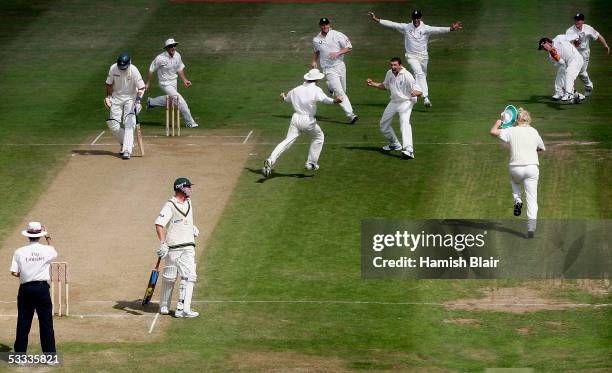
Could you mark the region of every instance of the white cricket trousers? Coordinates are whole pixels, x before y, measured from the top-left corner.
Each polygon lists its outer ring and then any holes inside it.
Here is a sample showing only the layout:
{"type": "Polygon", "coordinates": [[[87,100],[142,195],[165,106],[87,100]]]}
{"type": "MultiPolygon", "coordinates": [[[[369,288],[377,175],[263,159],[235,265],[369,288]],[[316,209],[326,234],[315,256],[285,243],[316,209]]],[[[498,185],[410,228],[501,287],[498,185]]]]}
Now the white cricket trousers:
{"type": "Polygon", "coordinates": [[[590,87],[591,89],[593,88],[593,84],[589,76],[587,71],[589,63],[590,57],[590,51],[582,52],[583,62],[584,60],[583,65],[580,71],[579,76],[583,82],[585,86],[586,87],[590,87]]]}
{"type": "Polygon", "coordinates": [[[354,115],[352,106],[348,97],[346,93],[346,68],[343,62],[329,68],[325,68],[324,73],[326,77],[326,81],[328,88],[334,95],[336,97],[343,96],[343,102],[339,104],[344,111],[347,117],[354,115]]]}
{"type": "Polygon", "coordinates": [[[121,153],[125,152],[132,153],[134,144],[134,131],[136,124],[136,116],[134,110],[135,102],[133,98],[125,100],[122,100],[116,97],[111,97],[111,105],[109,117],[107,120],[107,125],[113,136],[122,146],[121,153]],[[123,123],[124,128],[120,127],[123,123]]]}
{"type": "Polygon", "coordinates": [[[396,113],[399,115],[400,127],[402,138],[402,150],[409,151],[413,151],[413,145],[412,130],[410,120],[411,112],[414,105],[414,101],[407,101],[397,102],[391,101],[387,106],[380,121],[380,130],[390,144],[395,144],[399,143],[398,139],[391,125],[393,117],[396,113]]]}
{"type": "Polygon", "coordinates": [[[512,166],[509,167],[511,178],[511,183],[514,202],[521,199],[522,194],[521,185],[524,186],[527,207],[528,229],[531,230],[535,230],[538,209],[537,198],[537,192],[539,176],[539,169],[538,165],[512,166]]]}
{"type": "Polygon", "coordinates": [[[574,94],[574,83],[580,72],[583,67],[584,63],[582,56],[578,57],[566,62],[566,65],[561,65],[558,70],[555,81],[555,92],[558,94],[567,93],[574,94]]]}
{"type": "Polygon", "coordinates": [[[312,139],[306,163],[318,164],[318,160],[324,143],[324,134],[319,126],[316,122],[315,118],[308,115],[305,115],[294,113],[289,126],[286,139],[279,143],[273,151],[268,159],[268,160],[273,166],[282,153],[291,147],[291,146],[299,136],[301,132],[305,132],[310,133],[312,139]]]}
{"type": "MultiPolygon", "coordinates": [[[[160,307],[169,307],[171,300],[172,292],[177,276],[180,276],[182,283],[195,283],[197,279],[195,256],[195,250],[193,247],[189,247],[169,251],[166,257],[162,274],[162,285],[160,299],[160,307]]],[[[191,294],[188,294],[189,305],[190,304],[193,286],[190,286],[191,290],[191,294]]],[[[180,295],[180,299],[185,300],[185,297],[180,295]]]]}
{"type": "Polygon", "coordinates": [[[428,86],[426,78],[427,76],[428,58],[409,56],[406,54],[407,63],[408,63],[413,73],[418,86],[421,88],[423,98],[428,97],[428,86]]]}
{"type": "Polygon", "coordinates": [[[162,96],[155,97],[150,99],[149,103],[151,107],[166,107],[166,96],[179,96],[179,109],[181,113],[184,120],[186,126],[192,126],[195,122],[186,101],[185,100],[182,95],[178,92],[176,82],[172,85],[159,86],[164,91],[166,95],[162,96]]]}

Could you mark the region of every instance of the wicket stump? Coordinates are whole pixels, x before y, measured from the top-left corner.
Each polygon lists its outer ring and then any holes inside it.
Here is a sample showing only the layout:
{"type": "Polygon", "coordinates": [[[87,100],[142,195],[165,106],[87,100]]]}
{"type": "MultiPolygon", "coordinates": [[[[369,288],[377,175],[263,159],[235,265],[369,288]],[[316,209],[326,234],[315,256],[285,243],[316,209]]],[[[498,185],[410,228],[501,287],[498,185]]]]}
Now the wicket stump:
{"type": "Polygon", "coordinates": [[[62,317],[62,310],[64,304],[65,306],[64,316],[69,316],[69,297],[68,264],[67,262],[52,262],[50,268],[50,285],[52,305],[52,314],[56,315],[56,304],[57,306],[57,315],[62,317]],[[64,295],[62,298],[62,286],[64,289],[64,295]],[[56,287],[57,289],[57,303],[56,300],[56,287]]]}
{"type": "Polygon", "coordinates": [[[179,137],[181,129],[180,122],[179,96],[171,96],[167,95],[166,98],[166,136],[170,136],[170,127],[172,128],[171,132],[172,136],[175,136],[175,124],[177,128],[176,132],[179,137]]]}

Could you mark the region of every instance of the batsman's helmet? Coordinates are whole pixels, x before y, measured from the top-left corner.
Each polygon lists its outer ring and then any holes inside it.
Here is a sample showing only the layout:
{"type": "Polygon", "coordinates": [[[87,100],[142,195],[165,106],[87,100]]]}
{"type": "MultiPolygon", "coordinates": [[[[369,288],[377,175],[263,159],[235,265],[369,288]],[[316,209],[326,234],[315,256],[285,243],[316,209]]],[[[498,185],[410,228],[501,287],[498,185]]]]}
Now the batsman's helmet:
{"type": "Polygon", "coordinates": [[[173,186],[175,191],[182,191],[183,188],[190,187],[193,185],[190,181],[189,179],[182,177],[175,179],[173,186]]]}
{"type": "Polygon", "coordinates": [[[117,67],[121,70],[125,70],[128,68],[131,63],[131,59],[128,53],[122,53],[118,56],[117,61],[117,67]]]}
{"type": "Polygon", "coordinates": [[[573,18],[574,18],[575,21],[579,21],[580,20],[584,21],[585,19],[585,18],[584,14],[580,13],[576,13],[578,14],[575,14],[573,18]]]}
{"type": "Polygon", "coordinates": [[[411,16],[413,20],[416,19],[421,19],[422,17],[422,13],[418,10],[414,10],[411,14],[411,16]]]}

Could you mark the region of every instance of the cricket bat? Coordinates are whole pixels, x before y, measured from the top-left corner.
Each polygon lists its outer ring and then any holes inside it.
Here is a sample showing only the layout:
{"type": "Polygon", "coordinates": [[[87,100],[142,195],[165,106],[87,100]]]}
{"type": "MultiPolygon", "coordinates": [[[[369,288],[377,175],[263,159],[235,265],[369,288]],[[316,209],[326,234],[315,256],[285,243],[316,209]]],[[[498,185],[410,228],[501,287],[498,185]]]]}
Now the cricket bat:
{"type": "Polygon", "coordinates": [[[143,306],[149,303],[150,303],[151,299],[153,295],[159,274],[159,267],[161,259],[162,258],[158,258],[157,261],[155,268],[152,269],[148,285],[147,286],[144,297],[143,296],[142,304],[143,306]]]}
{"type": "Polygon", "coordinates": [[[136,127],[136,137],[139,149],[140,149],[140,155],[144,157],[145,153],[143,139],[141,128],[140,124],[137,124],[136,127]]]}

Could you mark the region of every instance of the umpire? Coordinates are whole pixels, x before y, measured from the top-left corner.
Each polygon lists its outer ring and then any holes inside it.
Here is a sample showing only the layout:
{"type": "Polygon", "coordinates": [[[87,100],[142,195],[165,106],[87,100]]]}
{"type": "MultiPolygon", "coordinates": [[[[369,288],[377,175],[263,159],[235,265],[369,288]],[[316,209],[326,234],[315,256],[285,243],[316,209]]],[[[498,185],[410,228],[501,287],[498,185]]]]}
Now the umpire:
{"type": "Polygon", "coordinates": [[[17,300],[18,316],[14,351],[18,353],[27,353],[28,338],[35,310],[38,315],[41,345],[43,353],[55,353],[56,349],[53,325],[52,302],[49,291],[49,285],[50,275],[49,270],[50,264],[58,255],[51,243],[51,238],[46,229],[40,222],[30,222],[26,230],[20,232],[29,239],[30,244],[19,248],[15,251],[12,261],[11,270],[12,275],[19,278],[20,284],[17,300]],[[41,237],[45,237],[48,245],[44,245],[39,243],[41,237]]]}

